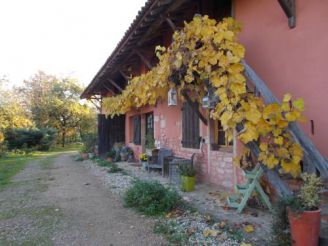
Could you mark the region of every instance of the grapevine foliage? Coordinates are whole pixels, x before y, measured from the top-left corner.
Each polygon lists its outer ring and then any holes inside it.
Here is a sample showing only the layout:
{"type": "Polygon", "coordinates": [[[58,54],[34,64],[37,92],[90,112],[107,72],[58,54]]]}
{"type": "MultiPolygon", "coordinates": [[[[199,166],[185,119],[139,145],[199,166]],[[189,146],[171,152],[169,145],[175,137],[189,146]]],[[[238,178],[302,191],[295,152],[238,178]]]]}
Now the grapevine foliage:
{"type": "Polygon", "coordinates": [[[170,87],[177,87],[179,95],[187,91],[193,100],[200,101],[208,89],[203,81],[208,80],[220,100],[216,106],[211,112],[211,118],[220,120],[227,135],[231,140],[233,131],[237,125],[243,125],[243,130],[237,134],[240,141],[245,144],[257,140],[260,144],[260,151],[259,160],[270,168],[280,167],[286,172],[296,176],[300,173],[300,162],[303,156],[303,152],[300,146],[294,142],[292,137],[287,130],[288,124],[301,119],[304,106],[302,98],[292,101],[290,93],[284,96],[282,104],[274,103],[266,105],[263,100],[247,90],[246,79],[243,74],[244,68],[240,60],[244,58],[245,48],[237,41],[237,35],[241,28],[239,24],[231,18],[226,18],[219,22],[206,16],[196,15],[191,22],[185,24],[183,29],[175,32],[173,36],[173,42],[168,48],[157,46],[155,51],[159,61],[156,67],[146,73],[131,79],[122,94],[112,97],[105,98],[103,104],[106,114],[112,116],[126,113],[134,107],[138,108],[145,105],[154,105],[159,98],[165,98],[170,87]]]}

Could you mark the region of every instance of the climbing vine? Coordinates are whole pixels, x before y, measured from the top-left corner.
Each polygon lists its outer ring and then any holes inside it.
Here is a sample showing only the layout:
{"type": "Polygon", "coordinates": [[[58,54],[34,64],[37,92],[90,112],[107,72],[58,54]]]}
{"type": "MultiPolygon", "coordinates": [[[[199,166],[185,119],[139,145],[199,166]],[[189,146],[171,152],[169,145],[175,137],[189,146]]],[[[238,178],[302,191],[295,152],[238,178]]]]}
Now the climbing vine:
{"type": "Polygon", "coordinates": [[[302,148],[295,142],[287,130],[288,124],[301,119],[304,106],[302,99],[292,100],[290,93],[284,96],[282,104],[274,103],[266,105],[261,98],[255,96],[247,85],[243,72],[244,68],[240,61],[244,58],[245,48],[237,41],[237,34],[241,29],[240,25],[231,18],[226,18],[220,22],[205,16],[196,15],[191,22],[185,24],[183,29],[175,32],[173,36],[173,43],[167,48],[158,46],[155,51],[159,61],[156,67],[146,73],[131,79],[122,94],[104,99],[103,107],[106,113],[111,116],[125,113],[133,108],[137,108],[146,105],[154,105],[159,98],[165,98],[170,87],[176,87],[180,96],[186,92],[194,100],[200,101],[210,87],[214,89],[214,93],[219,97],[219,102],[211,112],[211,118],[220,120],[227,135],[231,140],[234,129],[240,125],[243,129],[237,134],[240,141],[246,144],[252,141],[259,141],[260,153],[258,159],[270,168],[280,167],[286,172],[296,176],[300,173],[300,162],[303,156],[302,148]]]}

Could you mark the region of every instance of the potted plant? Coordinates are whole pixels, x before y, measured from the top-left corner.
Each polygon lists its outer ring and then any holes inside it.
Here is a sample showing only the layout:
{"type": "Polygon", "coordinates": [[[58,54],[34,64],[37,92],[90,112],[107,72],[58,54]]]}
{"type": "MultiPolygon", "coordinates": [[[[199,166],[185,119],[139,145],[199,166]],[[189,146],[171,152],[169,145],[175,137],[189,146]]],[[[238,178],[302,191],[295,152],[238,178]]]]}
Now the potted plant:
{"type": "Polygon", "coordinates": [[[147,133],[145,137],[145,142],[146,154],[151,155],[152,153],[152,149],[156,148],[155,147],[155,140],[153,136],[153,134],[149,133],[147,133]]]}
{"type": "Polygon", "coordinates": [[[120,155],[121,161],[127,161],[129,156],[130,156],[132,152],[133,155],[133,152],[131,148],[127,146],[126,146],[122,148],[120,152],[120,155]]]}
{"type": "Polygon", "coordinates": [[[81,155],[84,160],[87,160],[89,156],[88,154],[88,150],[86,146],[83,146],[81,150],[81,155]]]}
{"type": "Polygon", "coordinates": [[[143,153],[139,155],[139,158],[141,162],[143,168],[146,169],[147,169],[147,165],[148,157],[146,153],[143,153]]]}
{"type": "Polygon", "coordinates": [[[108,163],[109,162],[113,162],[116,155],[116,151],[113,149],[111,149],[106,155],[108,163]]]}
{"type": "Polygon", "coordinates": [[[302,174],[302,178],[304,182],[303,186],[301,187],[299,195],[291,199],[289,206],[288,213],[288,217],[290,225],[293,244],[295,246],[317,246],[318,244],[320,229],[320,199],[319,192],[322,184],[319,178],[314,174],[302,174]]]}
{"type": "Polygon", "coordinates": [[[189,192],[194,190],[196,177],[196,171],[193,167],[192,165],[185,165],[187,164],[181,165],[180,163],[179,168],[180,175],[181,181],[181,190],[185,192],[189,192]]]}

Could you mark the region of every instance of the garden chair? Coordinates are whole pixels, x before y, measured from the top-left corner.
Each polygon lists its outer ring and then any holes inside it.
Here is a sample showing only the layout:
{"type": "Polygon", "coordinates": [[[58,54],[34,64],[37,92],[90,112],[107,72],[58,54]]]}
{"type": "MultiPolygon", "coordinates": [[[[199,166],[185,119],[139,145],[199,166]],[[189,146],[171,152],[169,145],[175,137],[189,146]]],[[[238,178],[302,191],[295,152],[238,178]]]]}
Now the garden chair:
{"type": "Polygon", "coordinates": [[[157,160],[154,160],[150,159],[147,163],[147,169],[149,173],[151,168],[156,169],[161,169],[162,171],[162,175],[164,178],[164,158],[172,155],[173,154],[171,149],[164,148],[160,148],[158,152],[158,155],[157,160]]]}
{"type": "Polygon", "coordinates": [[[237,185],[236,188],[237,192],[238,190],[238,194],[230,196],[227,198],[227,202],[229,207],[236,208],[239,213],[241,213],[248,201],[254,191],[258,194],[260,199],[265,206],[270,210],[272,210],[272,206],[268,197],[264,191],[263,190],[259,182],[263,174],[263,169],[259,166],[261,165],[257,165],[252,171],[244,171],[245,176],[247,180],[247,183],[243,185],[237,185]]]}

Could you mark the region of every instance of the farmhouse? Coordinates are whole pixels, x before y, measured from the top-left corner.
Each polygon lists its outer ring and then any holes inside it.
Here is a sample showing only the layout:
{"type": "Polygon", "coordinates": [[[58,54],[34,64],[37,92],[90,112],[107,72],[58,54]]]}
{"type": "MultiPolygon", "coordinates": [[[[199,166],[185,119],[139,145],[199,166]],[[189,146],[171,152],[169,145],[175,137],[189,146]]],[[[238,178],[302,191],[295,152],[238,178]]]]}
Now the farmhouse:
{"type": "MultiPolygon", "coordinates": [[[[316,31],[326,29],[328,6],[324,1],[288,0],[269,1],[261,0],[148,0],[135,19],[115,49],[84,91],[81,97],[102,102],[104,98],[120,95],[132,77],[145,73],[157,65],[158,60],[155,53],[155,47],[159,45],[166,47],[170,45],[174,31],[182,28],[185,22],[191,21],[196,13],[219,21],[226,17],[232,17],[242,24],[242,30],[239,36],[239,42],[245,46],[245,60],[253,73],[264,81],[272,94],[281,101],[284,93],[291,93],[295,98],[302,97],[305,102],[305,120],[300,127],[305,134],[306,143],[316,147],[313,156],[319,160],[316,167],[323,174],[327,173],[327,164],[324,158],[328,156],[328,137],[324,127],[328,125],[328,116],[322,106],[328,102],[325,70],[326,64],[325,59],[328,52],[328,33],[316,31]]],[[[233,158],[241,151],[242,147],[235,134],[232,140],[228,139],[220,121],[211,119],[208,107],[186,99],[175,98],[175,91],[170,90],[168,97],[158,99],[154,105],[133,108],[123,115],[107,118],[105,110],[101,106],[98,118],[99,150],[101,155],[109,150],[115,142],[124,142],[134,150],[135,158],[145,151],[149,138],[154,138],[157,146],[172,149],[175,156],[190,158],[194,153],[199,180],[222,186],[230,190],[244,179],[241,170],[233,164],[233,158]]],[[[314,167],[304,165],[304,168],[314,171],[314,167]]],[[[249,86],[257,93],[255,86],[249,86]]]]}

